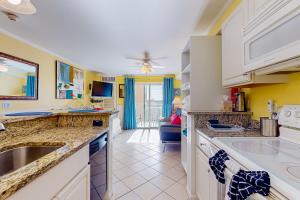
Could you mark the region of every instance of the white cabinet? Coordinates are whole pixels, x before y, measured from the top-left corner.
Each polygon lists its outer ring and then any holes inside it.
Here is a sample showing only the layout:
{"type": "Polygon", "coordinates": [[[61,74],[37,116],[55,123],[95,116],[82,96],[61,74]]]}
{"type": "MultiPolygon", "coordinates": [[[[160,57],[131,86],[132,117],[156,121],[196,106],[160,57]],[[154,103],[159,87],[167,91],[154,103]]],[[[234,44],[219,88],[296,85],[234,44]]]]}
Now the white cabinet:
{"type": "MultiPolygon", "coordinates": [[[[232,14],[226,21],[222,26],[222,84],[224,87],[228,87],[248,85],[259,84],[280,83],[284,83],[288,81],[288,77],[285,75],[257,75],[248,71],[252,71],[244,64],[245,57],[244,52],[244,48],[243,44],[244,38],[243,28],[245,23],[246,14],[245,10],[247,10],[247,2],[243,2],[232,14]]],[[[253,53],[256,54],[257,52],[253,53]]]]}
{"type": "Polygon", "coordinates": [[[273,70],[268,70],[269,73],[278,71],[278,69],[282,70],[282,66],[291,67],[299,64],[299,60],[297,59],[300,55],[300,0],[270,0],[266,2],[266,7],[259,12],[259,16],[245,27],[245,34],[243,39],[244,53],[244,65],[247,72],[263,68],[272,68],[273,70]],[[289,61],[294,59],[295,63],[289,61]],[[290,63],[284,63],[288,61],[290,63]],[[277,65],[281,63],[283,65],[277,65]]]}
{"type": "Polygon", "coordinates": [[[209,200],[209,174],[210,170],[208,164],[208,160],[202,153],[199,149],[196,149],[196,193],[199,200],[209,200]]]}
{"type": "Polygon", "coordinates": [[[199,200],[218,200],[219,195],[220,196],[218,188],[218,183],[215,177],[213,172],[211,170],[208,163],[209,159],[207,158],[205,154],[201,153],[203,152],[197,148],[196,149],[196,194],[199,200]]]}
{"type": "Polygon", "coordinates": [[[222,26],[222,83],[224,87],[229,86],[243,84],[251,81],[251,74],[244,74],[243,63],[243,49],[242,45],[243,39],[243,32],[244,18],[243,5],[240,5],[222,26]]]}
{"type": "Polygon", "coordinates": [[[258,17],[261,17],[259,16],[264,14],[263,13],[267,12],[268,9],[277,1],[279,0],[245,0],[246,6],[245,12],[245,16],[244,21],[245,19],[245,24],[249,27],[257,21],[262,20],[258,17]]]}
{"type": "Polygon", "coordinates": [[[57,194],[53,200],[89,200],[90,198],[90,167],[89,165],[85,168],[74,178],[57,194]]]}

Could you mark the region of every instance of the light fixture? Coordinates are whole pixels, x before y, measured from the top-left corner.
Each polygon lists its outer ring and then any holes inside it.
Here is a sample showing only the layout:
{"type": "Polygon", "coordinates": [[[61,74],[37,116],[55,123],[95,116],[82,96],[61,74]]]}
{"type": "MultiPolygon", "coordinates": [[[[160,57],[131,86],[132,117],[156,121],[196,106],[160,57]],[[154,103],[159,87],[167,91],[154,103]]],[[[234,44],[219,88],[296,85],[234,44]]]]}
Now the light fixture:
{"type": "Polygon", "coordinates": [[[152,72],[152,67],[148,65],[145,65],[141,67],[141,71],[145,73],[149,73],[152,72]]]}
{"type": "Polygon", "coordinates": [[[6,66],[2,65],[0,65],[0,72],[7,72],[8,70],[8,68],[6,66]]]}
{"type": "Polygon", "coordinates": [[[34,5],[32,4],[30,0],[0,0],[0,7],[6,11],[20,14],[29,15],[36,13],[36,9],[34,5]]]}
{"type": "Polygon", "coordinates": [[[8,2],[15,5],[19,5],[22,1],[23,0],[7,0],[8,2]]]}

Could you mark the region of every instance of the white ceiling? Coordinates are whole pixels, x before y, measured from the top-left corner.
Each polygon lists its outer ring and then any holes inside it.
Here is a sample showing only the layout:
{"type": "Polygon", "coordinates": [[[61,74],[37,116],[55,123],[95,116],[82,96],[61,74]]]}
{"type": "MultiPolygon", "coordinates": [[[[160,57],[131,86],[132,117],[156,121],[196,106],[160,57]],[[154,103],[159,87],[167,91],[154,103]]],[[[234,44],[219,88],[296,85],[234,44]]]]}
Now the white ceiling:
{"type": "Polygon", "coordinates": [[[157,70],[152,73],[157,74],[177,73],[180,69],[180,58],[181,52],[188,38],[195,30],[207,4],[210,0],[32,0],[33,4],[37,7],[37,14],[30,16],[23,16],[16,22],[9,21],[4,15],[0,15],[0,25],[1,29],[27,41],[54,53],[75,63],[90,69],[112,75],[131,74],[141,74],[140,70],[136,66],[135,61],[125,59],[125,57],[141,57],[145,50],[149,51],[152,57],[167,57],[169,58],[158,62],[167,68],[157,70]]]}

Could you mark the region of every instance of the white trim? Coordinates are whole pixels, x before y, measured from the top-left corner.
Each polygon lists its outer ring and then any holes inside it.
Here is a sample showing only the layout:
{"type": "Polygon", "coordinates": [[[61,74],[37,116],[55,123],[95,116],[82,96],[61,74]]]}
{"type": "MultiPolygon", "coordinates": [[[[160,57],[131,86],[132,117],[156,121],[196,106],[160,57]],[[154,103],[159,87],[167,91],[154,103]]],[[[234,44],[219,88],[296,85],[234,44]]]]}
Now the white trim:
{"type": "MultiPolygon", "coordinates": [[[[74,62],[67,58],[61,56],[47,49],[33,43],[23,38],[5,30],[1,28],[0,29],[0,33],[2,33],[10,37],[31,46],[40,50],[44,52],[52,55],[58,58],[58,59],[62,59],[62,61],[69,62],[69,64],[75,65],[81,68],[81,69],[85,69],[92,70],[85,67],[84,67],[81,65],[75,62],[74,62]]],[[[100,73],[102,72],[97,72],[100,73]]]]}
{"type": "Polygon", "coordinates": [[[221,10],[212,21],[210,25],[208,27],[204,32],[205,35],[208,35],[212,28],[220,17],[224,14],[226,10],[233,1],[234,0],[228,0],[226,4],[225,4],[221,10]]]}

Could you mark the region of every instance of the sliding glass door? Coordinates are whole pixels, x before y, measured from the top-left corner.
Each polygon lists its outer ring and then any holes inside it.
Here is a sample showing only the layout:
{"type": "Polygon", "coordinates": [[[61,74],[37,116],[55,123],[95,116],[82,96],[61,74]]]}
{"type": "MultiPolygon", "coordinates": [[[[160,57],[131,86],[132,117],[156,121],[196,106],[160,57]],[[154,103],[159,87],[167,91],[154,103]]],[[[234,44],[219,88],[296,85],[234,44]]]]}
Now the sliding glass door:
{"type": "Polygon", "coordinates": [[[160,119],[162,115],[163,95],[163,88],[162,84],[156,83],[137,83],[136,86],[136,111],[137,127],[140,128],[157,128],[159,125],[159,119],[160,119]]]}

